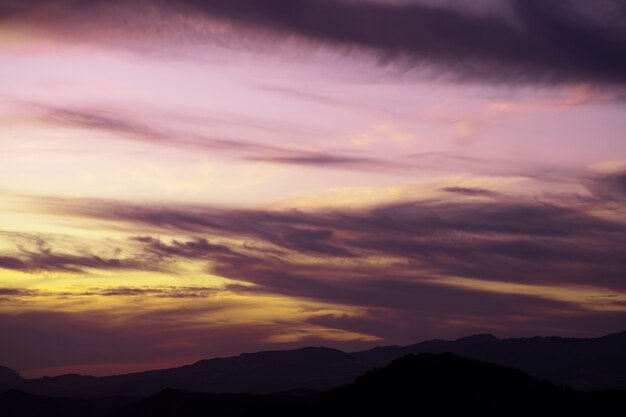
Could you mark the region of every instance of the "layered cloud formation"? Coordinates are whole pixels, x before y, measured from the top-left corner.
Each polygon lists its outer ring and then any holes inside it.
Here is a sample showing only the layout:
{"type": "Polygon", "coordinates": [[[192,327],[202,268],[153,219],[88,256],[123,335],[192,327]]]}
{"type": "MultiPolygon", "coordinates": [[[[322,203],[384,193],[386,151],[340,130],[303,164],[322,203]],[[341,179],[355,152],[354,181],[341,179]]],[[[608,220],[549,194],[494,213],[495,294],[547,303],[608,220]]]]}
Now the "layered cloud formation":
{"type": "Polygon", "coordinates": [[[350,349],[485,332],[515,336],[541,334],[594,335],[621,330],[626,320],[626,154],[624,104],[626,76],[626,7],[618,1],[509,1],[505,2],[300,0],[240,1],[0,1],[0,78],[0,130],[0,330],[2,363],[33,375],[68,372],[111,373],[179,364],[218,355],[314,344],[350,349]]]}

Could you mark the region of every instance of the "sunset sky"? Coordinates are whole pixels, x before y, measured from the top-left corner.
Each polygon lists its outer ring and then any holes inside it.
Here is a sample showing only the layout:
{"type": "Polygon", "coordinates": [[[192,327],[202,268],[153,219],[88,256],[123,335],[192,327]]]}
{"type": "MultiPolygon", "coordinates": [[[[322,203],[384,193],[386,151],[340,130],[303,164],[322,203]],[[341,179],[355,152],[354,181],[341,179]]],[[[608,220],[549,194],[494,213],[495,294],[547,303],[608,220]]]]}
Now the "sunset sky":
{"type": "Polygon", "coordinates": [[[313,345],[352,350],[490,332],[500,337],[546,335],[590,337],[626,329],[626,2],[618,0],[179,0],[0,0],[0,363],[30,377],[73,372],[102,375],[187,364],[205,358],[313,345]]]}

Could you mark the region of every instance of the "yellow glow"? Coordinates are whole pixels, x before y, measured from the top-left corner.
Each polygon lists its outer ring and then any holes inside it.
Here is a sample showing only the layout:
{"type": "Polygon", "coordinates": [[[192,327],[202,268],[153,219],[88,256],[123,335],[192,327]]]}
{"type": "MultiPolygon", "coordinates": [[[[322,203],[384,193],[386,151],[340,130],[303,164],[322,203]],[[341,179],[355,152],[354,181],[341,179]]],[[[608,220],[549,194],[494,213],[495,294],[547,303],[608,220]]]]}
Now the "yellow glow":
{"type": "Polygon", "coordinates": [[[467,121],[460,121],[455,124],[455,131],[458,137],[465,138],[472,135],[476,132],[476,128],[471,122],[467,121]]]}
{"type": "Polygon", "coordinates": [[[463,196],[457,195],[453,196],[444,189],[448,187],[460,187],[472,189],[486,189],[497,192],[507,190],[510,194],[511,190],[525,194],[532,185],[528,178],[518,177],[477,176],[473,177],[458,175],[444,177],[436,180],[416,182],[391,186],[373,187],[340,187],[330,188],[319,192],[281,201],[266,206],[270,208],[288,208],[311,209],[340,208],[357,208],[368,207],[388,203],[446,197],[446,199],[477,198],[485,198],[480,196],[463,196]]]}
{"type": "Polygon", "coordinates": [[[490,109],[500,112],[506,112],[510,110],[511,109],[511,105],[507,103],[503,102],[491,102],[489,106],[490,109]]]}
{"type": "Polygon", "coordinates": [[[357,147],[368,147],[377,143],[407,145],[414,141],[415,137],[408,133],[402,131],[395,127],[388,124],[383,123],[377,125],[372,129],[366,132],[347,137],[351,144],[357,147]]]}
{"type": "Polygon", "coordinates": [[[272,335],[264,340],[271,343],[282,343],[297,342],[307,338],[320,338],[333,341],[351,341],[356,340],[370,342],[374,342],[382,339],[377,337],[364,334],[340,330],[326,328],[318,326],[300,326],[293,331],[280,334],[272,335]]]}
{"type": "Polygon", "coordinates": [[[442,277],[431,281],[433,283],[453,286],[476,290],[507,294],[516,294],[533,296],[560,301],[575,303],[589,310],[604,311],[626,311],[626,293],[621,293],[611,290],[588,286],[560,286],[520,284],[501,281],[490,281],[459,277],[442,277]]]}
{"type": "Polygon", "coordinates": [[[626,160],[613,160],[611,161],[607,161],[595,164],[590,167],[593,170],[599,173],[604,174],[613,174],[622,172],[626,170],[626,160]]]}
{"type": "MultiPolygon", "coordinates": [[[[8,302],[0,303],[0,312],[12,314],[34,311],[78,314],[82,317],[98,322],[100,326],[109,327],[123,326],[131,322],[135,324],[148,320],[151,313],[164,313],[158,325],[189,329],[200,329],[230,326],[273,326],[279,323],[274,334],[265,341],[271,343],[283,343],[313,336],[330,340],[376,340],[373,336],[341,330],[327,329],[306,324],[310,315],[326,315],[359,314],[358,309],[321,302],[307,301],[285,296],[265,294],[257,292],[236,292],[228,289],[228,284],[249,285],[210,274],[182,275],[136,271],[126,271],[122,273],[95,271],[89,275],[62,273],[29,273],[0,270],[0,287],[31,291],[23,296],[15,296],[8,302]],[[199,296],[176,296],[189,287],[189,292],[199,292],[199,296]],[[169,319],[167,312],[174,312],[169,319]],[[123,295],[124,290],[131,295],[123,295]]],[[[192,270],[192,266],[186,265],[187,269],[192,270]]]]}

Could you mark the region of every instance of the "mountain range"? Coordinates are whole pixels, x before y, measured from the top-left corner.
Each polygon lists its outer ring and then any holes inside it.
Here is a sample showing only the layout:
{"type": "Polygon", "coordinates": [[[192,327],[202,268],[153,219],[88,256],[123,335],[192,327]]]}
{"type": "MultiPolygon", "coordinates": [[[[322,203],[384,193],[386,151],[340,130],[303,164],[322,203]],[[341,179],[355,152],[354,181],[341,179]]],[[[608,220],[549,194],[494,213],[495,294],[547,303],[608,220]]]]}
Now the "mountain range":
{"type": "Polygon", "coordinates": [[[463,415],[478,415],[486,417],[567,416],[610,416],[622,407],[625,391],[581,392],[534,377],[513,368],[464,358],[449,353],[439,354],[422,353],[417,355],[410,354],[395,360],[385,367],[374,369],[357,378],[354,382],[334,389],[304,396],[285,393],[264,395],[258,394],[212,394],[187,392],[167,388],[152,396],[138,400],[114,398],[102,399],[49,398],[11,390],[0,394],[0,414],[4,417],[196,417],[202,416],[223,417],[271,416],[276,417],[299,415],[304,417],[326,415],[392,416],[396,417],[425,415],[443,417],[463,415]]]}
{"type": "Polygon", "coordinates": [[[583,391],[614,389],[626,389],[626,331],[597,338],[577,338],[543,337],[500,339],[491,335],[476,335],[452,341],[433,340],[406,346],[386,346],[358,352],[347,353],[339,350],[320,347],[308,347],[294,350],[247,353],[232,357],[202,360],[193,364],[174,368],[103,377],[87,376],[72,374],[32,379],[26,379],[8,368],[0,367],[0,391],[13,389],[25,393],[55,397],[70,397],[91,398],[120,396],[145,397],[156,394],[166,388],[199,393],[233,393],[266,394],[296,390],[328,390],[350,383],[358,376],[374,368],[385,366],[395,359],[411,354],[448,352],[467,358],[516,368],[535,377],[583,391]]]}

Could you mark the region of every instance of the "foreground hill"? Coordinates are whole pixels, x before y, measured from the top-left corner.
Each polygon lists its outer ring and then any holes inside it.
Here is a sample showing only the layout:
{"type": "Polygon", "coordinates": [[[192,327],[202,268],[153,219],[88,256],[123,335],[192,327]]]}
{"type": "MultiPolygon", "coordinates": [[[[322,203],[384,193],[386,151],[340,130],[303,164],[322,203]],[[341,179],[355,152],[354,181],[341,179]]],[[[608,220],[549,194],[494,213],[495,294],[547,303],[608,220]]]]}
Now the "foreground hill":
{"type": "Polygon", "coordinates": [[[347,353],[333,349],[312,347],[287,351],[274,351],[245,354],[234,357],[205,360],[182,367],[106,377],[67,375],[26,380],[6,368],[3,372],[6,378],[0,378],[0,389],[15,389],[39,395],[74,397],[103,397],[121,395],[148,396],[167,388],[198,392],[266,394],[302,388],[325,390],[349,383],[356,377],[375,367],[385,366],[398,357],[413,353],[439,353],[450,352],[465,357],[514,367],[535,376],[580,390],[626,389],[626,331],[602,337],[586,339],[577,338],[544,337],[500,339],[490,335],[480,335],[458,339],[454,341],[434,340],[403,347],[395,346],[380,347],[361,352],[347,353]]]}
{"type": "Polygon", "coordinates": [[[104,417],[137,400],[132,398],[117,397],[107,398],[91,399],[47,397],[29,394],[16,390],[10,390],[5,392],[0,393],[0,416],[5,417],[104,417]]]}
{"type": "Polygon", "coordinates": [[[0,384],[7,384],[18,383],[22,381],[23,380],[19,373],[11,369],[6,367],[0,366],[0,384]]]}
{"type": "Polygon", "coordinates": [[[378,367],[384,365],[394,359],[410,353],[439,353],[450,352],[464,357],[513,367],[535,376],[560,384],[582,390],[626,389],[626,331],[597,338],[577,338],[543,337],[499,339],[492,335],[478,335],[459,339],[455,341],[436,340],[424,342],[404,347],[384,347],[351,354],[363,362],[376,363],[378,367]]]}

